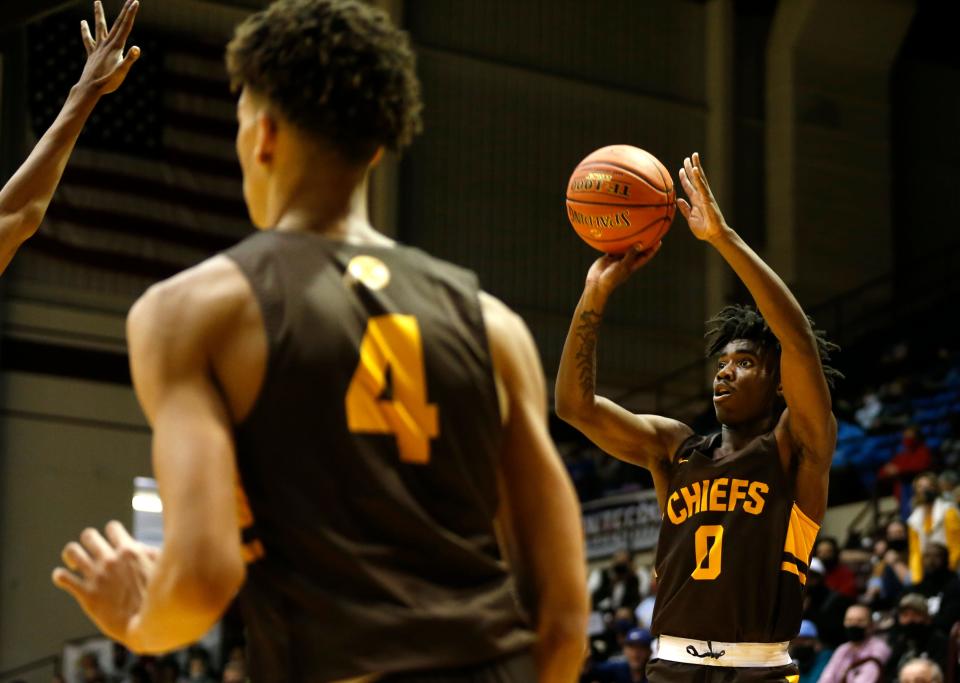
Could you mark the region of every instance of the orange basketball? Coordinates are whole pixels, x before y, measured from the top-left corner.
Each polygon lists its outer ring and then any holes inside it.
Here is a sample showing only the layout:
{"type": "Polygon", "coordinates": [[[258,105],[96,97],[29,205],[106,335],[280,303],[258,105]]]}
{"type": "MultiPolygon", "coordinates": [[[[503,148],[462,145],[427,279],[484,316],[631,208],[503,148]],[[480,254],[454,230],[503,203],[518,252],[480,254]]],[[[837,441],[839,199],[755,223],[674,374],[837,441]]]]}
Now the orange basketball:
{"type": "Polygon", "coordinates": [[[571,175],[566,192],[566,204],[569,220],[580,237],[595,249],[612,254],[623,253],[639,241],[645,248],[653,246],[662,238],[671,225],[675,211],[675,191],[670,174],[660,161],[644,150],[627,145],[612,145],[596,150],[580,162],[571,175]]]}

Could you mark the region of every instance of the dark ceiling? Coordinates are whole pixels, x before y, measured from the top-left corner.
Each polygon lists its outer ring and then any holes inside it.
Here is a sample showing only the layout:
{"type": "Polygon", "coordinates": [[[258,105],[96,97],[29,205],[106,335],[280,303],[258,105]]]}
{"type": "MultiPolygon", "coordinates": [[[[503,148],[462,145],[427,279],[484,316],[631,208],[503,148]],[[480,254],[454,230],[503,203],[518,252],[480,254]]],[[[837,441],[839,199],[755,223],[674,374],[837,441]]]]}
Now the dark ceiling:
{"type": "MultiPolygon", "coordinates": [[[[3,9],[3,22],[5,27],[13,27],[33,20],[60,9],[87,3],[80,0],[33,0],[28,3],[20,2],[16,3],[0,1],[0,5],[3,9]]],[[[251,9],[258,9],[267,5],[269,0],[205,0],[220,5],[251,9]]]]}

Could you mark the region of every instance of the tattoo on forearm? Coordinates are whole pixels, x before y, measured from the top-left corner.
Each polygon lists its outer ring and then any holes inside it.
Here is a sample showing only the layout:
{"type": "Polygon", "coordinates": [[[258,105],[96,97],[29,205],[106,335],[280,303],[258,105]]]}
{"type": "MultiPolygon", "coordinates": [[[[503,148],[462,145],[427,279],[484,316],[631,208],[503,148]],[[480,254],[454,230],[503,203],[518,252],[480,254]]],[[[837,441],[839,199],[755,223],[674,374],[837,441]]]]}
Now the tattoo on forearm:
{"type": "Polygon", "coordinates": [[[581,393],[584,398],[589,398],[595,391],[596,359],[597,333],[602,319],[602,315],[593,310],[583,311],[575,330],[579,344],[575,356],[578,372],[581,393]]]}

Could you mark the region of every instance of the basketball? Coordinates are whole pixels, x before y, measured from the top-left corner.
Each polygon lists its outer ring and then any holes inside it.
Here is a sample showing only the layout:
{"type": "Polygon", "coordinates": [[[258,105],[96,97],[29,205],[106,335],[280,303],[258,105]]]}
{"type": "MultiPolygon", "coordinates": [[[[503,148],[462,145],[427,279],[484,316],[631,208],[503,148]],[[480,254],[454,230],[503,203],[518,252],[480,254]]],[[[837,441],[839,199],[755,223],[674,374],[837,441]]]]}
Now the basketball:
{"type": "Polygon", "coordinates": [[[613,145],[598,149],[582,160],[573,171],[567,187],[566,202],[568,217],[577,234],[591,246],[600,251],[612,254],[623,253],[639,241],[646,248],[655,245],[665,234],[671,225],[675,211],[675,191],[670,174],[660,161],[644,150],[628,145],[613,145]]]}

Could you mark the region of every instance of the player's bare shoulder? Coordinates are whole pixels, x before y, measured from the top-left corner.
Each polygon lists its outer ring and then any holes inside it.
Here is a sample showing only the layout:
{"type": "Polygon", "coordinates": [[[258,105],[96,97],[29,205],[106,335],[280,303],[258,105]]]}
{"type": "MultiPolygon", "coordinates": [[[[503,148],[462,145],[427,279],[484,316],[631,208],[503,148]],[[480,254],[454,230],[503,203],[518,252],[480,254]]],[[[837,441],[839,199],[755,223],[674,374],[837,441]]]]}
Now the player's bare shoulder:
{"type": "MultiPolygon", "coordinates": [[[[267,340],[259,304],[247,278],[229,257],[217,255],[149,288],[132,307],[127,317],[127,334],[132,366],[154,362],[150,359],[157,353],[167,360],[160,363],[201,363],[213,372],[223,390],[235,421],[242,420],[252,406],[265,374],[267,355],[267,340]]],[[[177,370],[172,367],[161,371],[172,372],[177,370]]]]}
{"type": "Polygon", "coordinates": [[[256,305],[252,291],[246,279],[234,263],[225,256],[218,255],[161,282],[154,284],[138,299],[129,312],[127,321],[128,333],[135,333],[145,328],[164,337],[171,336],[187,336],[196,341],[196,335],[204,335],[215,330],[224,323],[233,322],[251,304],[256,305]],[[175,323],[176,327],[169,330],[160,326],[175,323]]]}
{"type": "Polygon", "coordinates": [[[502,421],[507,422],[513,390],[520,384],[526,385],[530,379],[526,376],[529,372],[540,373],[540,365],[535,346],[529,331],[522,318],[501,301],[483,290],[478,294],[494,371],[494,376],[502,421]]]}
{"type": "Polygon", "coordinates": [[[516,333],[518,329],[527,329],[521,318],[504,303],[492,295],[484,291],[479,291],[479,299],[484,322],[491,344],[504,345],[512,333],[516,333]]]}

